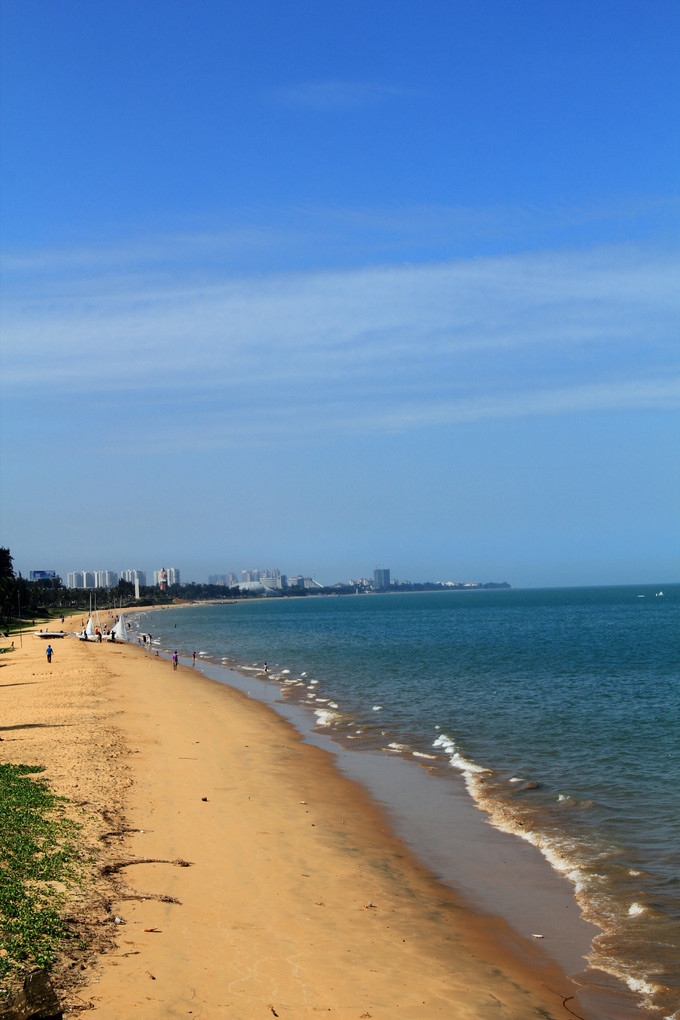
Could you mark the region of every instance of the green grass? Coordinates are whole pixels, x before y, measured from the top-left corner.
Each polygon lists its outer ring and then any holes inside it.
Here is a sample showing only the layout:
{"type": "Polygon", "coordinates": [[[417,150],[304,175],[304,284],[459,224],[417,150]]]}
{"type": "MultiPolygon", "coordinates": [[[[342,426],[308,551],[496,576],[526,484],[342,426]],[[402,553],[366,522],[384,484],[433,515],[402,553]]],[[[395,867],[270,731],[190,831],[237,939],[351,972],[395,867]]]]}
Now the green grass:
{"type": "Polygon", "coordinates": [[[65,897],[61,887],[77,878],[79,860],[75,838],[80,826],[65,816],[66,800],[51,794],[43,780],[29,777],[44,770],[41,766],[0,764],[0,994],[6,992],[5,978],[13,971],[20,971],[29,966],[50,967],[57,953],[69,936],[62,914],[65,897]]]}

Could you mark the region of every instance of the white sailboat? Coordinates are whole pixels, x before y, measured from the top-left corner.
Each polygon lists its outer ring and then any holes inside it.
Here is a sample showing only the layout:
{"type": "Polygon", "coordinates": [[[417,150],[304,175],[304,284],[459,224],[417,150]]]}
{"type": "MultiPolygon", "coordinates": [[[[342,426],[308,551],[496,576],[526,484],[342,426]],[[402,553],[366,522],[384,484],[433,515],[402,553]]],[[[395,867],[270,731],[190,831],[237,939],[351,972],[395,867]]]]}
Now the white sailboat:
{"type": "Polygon", "coordinates": [[[121,612],[116,623],[114,625],[111,632],[112,637],[111,639],[117,642],[123,642],[127,641],[126,626],[122,612],[121,612]]]}
{"type": "Polygon", "coordinates": [[[98,628],[100,634],[102,633],[102,629],[95,601],[95,612],[97,620],[97,629],[95,626],[92,611],[92,596],[90,596],[90,608],[88,621],[85,627],[79,636],[81,640],[98,640],[97,631],[98,628]]]}

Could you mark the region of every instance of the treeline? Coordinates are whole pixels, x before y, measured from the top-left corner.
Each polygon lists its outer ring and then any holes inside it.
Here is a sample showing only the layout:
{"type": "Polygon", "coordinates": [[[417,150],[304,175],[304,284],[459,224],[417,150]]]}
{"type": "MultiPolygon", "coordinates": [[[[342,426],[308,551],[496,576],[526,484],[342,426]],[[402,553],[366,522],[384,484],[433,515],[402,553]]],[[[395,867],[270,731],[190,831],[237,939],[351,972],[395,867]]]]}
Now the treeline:
{"type": "Polygon", "coordinates": [[[12,557],[8,548],[0,547],[0,627],[5,633],[13,626],[17,626],[22,622],[41,616],[49,615],[45,607],[54,604],[57,594],[56,579],[37,582],[28,581],[20,575],[15,575],[12,557]]]}
{"type": "Polygon", "coordinates": [[[59,616],[70,610],[87,610],[92,599],[99,609],[134,602],[134,585],[122,580],[114,589],[83,590],[66,588],[59,576],[33,581],[15,573],[9,548],[0,547],[0,629],[6,633],[25,625],[31,625],[36,619],[41,620],[59,616]]]}

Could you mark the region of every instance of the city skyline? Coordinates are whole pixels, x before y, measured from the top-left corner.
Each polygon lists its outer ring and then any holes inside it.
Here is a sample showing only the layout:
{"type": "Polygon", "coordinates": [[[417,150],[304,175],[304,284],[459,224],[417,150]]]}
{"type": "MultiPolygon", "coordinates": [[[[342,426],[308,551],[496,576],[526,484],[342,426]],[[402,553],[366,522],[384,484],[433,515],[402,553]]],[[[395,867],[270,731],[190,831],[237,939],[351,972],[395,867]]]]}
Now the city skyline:
{"type": "Polygon", "coordinates": [[[435,0],[421,9],[402,0],[367,5],[290,3],[108,4],[6,0],[2,7],[2,282],[0,539],[22,571],[91,563],[162,563],[170,550],[184,577],[206,577],[225,561],[293,563],[302,575],[332,580],[368,573],[388,562],[399,577],[481,577],[526,586],[671,582],[680,575],[677,523],[680,492],[678,324],[680,320],[680,140],[676,133],[680,7],[666,0],[547,4],[435,0]]]}
{"type": "MultiPolygon", "coordinates": [[[[167,587],[177,584],[193,584],[229,587],[242,587],[260,582],[271,588],[303,586],[308,587],[330,587],[341,585],[384,588],[403,585],[433,583],[448,585],[473,585],[500,582],[498,578],[470,579],[435,577],[417,577],[412,580],[405,580],[391,577],[391,568],[375,567],[372,573],[320,581],[318,578],[300,573],[286,573],[277,568],[244,568],[237,572],[233,571],[219,573],[213,572],[206,577],[194,577],[181,579],[181,570],[176,567],[165,567],[149,572],[138,568],[119,571],[103,570],[68,571],[62,576],[59,571],[45,570],[29,570],[30,579],[57,575],[67,588],[114,588],[120,579],[133,584],[137,578],[141,587],[159,587],[161,573],[165,571],[167,587]],[[147,574],[153,578],[147,583],[147,574]]],[[[15,565],[15,573],[21,570],[15,565]]]]}

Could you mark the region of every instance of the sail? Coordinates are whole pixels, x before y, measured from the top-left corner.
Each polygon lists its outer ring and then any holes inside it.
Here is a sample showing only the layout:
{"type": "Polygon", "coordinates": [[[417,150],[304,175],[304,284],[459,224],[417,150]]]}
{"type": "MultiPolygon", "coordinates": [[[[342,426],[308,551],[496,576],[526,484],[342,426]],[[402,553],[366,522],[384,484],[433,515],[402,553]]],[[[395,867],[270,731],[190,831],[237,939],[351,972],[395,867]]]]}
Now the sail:
{"type": "Polygon", "coordinates": [[[92,616],[90,615],[88,622],[85,629],[85,635],[88,639],[92,638],[93,639],[96,637],[95,628],[92,616]]]}
{"type": "Polygon", "coordinates": [[[116,641],[126,641],[126,626],[122,612],[113,628],[113,633],[115,636],[116,641]]]}

